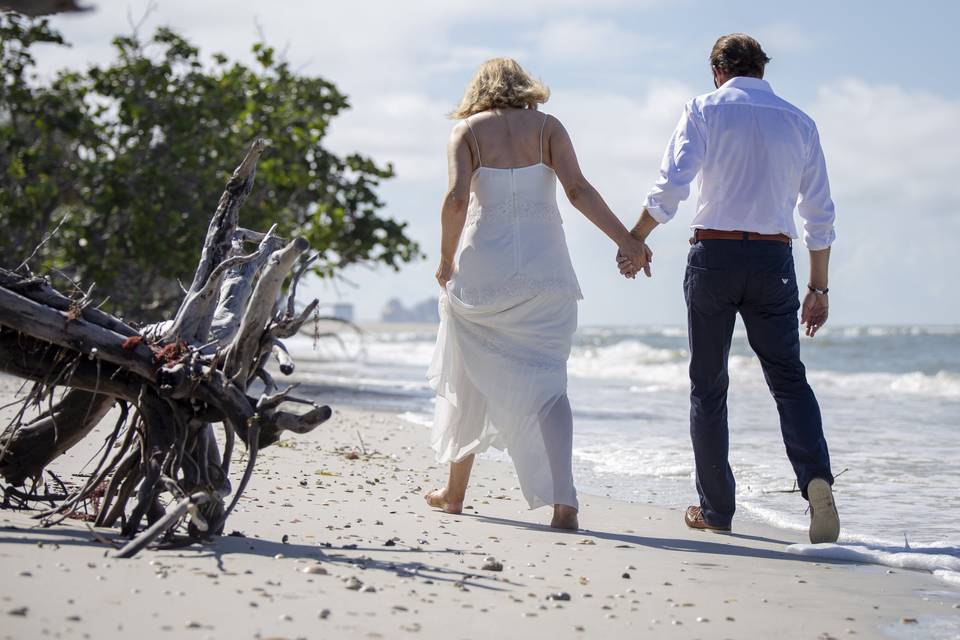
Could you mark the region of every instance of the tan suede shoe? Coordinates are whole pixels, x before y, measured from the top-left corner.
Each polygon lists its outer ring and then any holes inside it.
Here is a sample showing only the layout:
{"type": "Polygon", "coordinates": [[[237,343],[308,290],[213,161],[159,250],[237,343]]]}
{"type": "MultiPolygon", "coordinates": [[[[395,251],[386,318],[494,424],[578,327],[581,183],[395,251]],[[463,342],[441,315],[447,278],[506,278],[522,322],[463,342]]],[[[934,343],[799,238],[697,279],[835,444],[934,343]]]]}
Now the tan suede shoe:
{"type": "Polygon", "coordinates": [[[712,525],[704,519],[701,507],[697,506],[689,506],[686,511],[684,517],[685,524],[689,527],[694,529],[718,531],[725,531],[727,532],[731,530],[731,526],[720,526],[712,525]]]}

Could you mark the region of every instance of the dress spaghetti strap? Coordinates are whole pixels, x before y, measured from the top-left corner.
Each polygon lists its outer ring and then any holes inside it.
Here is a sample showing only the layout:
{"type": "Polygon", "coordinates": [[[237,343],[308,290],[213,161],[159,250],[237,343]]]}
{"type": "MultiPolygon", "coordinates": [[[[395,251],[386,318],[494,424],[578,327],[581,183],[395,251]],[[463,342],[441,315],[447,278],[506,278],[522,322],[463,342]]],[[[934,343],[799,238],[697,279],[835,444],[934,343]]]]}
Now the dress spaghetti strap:
{"type": "MultiPolygon", "coordinates": [[[[482,161],[480,153],[479,141],[472,128],[469,121],[469,116],[464,121],[466,124],[470,133],[474,140],[476,148],[477,154],[478,166],[482,168],[482,161]]],[[[542,156],[542,149],[541,154],[542,156]]]]}
{"type": "Polygon", "coordinates": [[[543,164],[543,133],[546,121],[548,116],[544,112],[541,125],[540,132],[540,164],[543,164]]]}

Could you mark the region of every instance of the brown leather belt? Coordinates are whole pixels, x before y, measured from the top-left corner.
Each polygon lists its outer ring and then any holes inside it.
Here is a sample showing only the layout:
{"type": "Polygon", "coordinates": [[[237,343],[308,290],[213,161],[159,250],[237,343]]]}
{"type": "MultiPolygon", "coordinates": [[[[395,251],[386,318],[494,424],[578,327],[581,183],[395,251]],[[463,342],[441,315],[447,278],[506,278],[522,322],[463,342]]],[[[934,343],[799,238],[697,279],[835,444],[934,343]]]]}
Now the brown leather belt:
{"type": "Polygon", "coordinates": [[[741,240],[764,241],[773,241],[788,244],[792,244],[792,239],[788,236],[784,234],[762,234],[753,232],[737,231],[726,231],[707,229],[695,229],[693,238],[691,238],[691,244],[703,240],[741,240]]]}

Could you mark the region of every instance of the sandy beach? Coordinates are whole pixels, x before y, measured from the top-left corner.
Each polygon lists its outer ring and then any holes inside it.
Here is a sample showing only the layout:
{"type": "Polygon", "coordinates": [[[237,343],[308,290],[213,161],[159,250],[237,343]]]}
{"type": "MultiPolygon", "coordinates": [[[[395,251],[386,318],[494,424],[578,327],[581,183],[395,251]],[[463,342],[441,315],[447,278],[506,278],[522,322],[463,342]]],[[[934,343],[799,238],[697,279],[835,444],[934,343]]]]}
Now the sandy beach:
{"type": "MultiPolygon", "coordinates": [[[[441,483],[445,472],[433,463],[425,429],[383,412],[338,409],[329,423],[307,437],[286,440],[262,452],[256,476],[228,525],[230,535],[201,546],[143,553],[131,560],[111,559],[111,546],[97,540],[83,522],[71,521],[49,529],[36,528],[28,512],[0,511],[1,638],[304,638],[528,638],[532,637],[797,638],[929,638],[960,616],[958,596],[928,573],[810,559],[784,552],[802,536],[740,522],[731,535],[688,531],[681,522],[681,511],[583,495],[580,532],[560,533],[543,526],[548,511],[527,511],[509,467],[501,461],[479,460],[464,515],[448,516],[429,509],[420,495],[441,483]]],[[[84,465],[98,439],[93,437],[52,465],[67,480],[84,465]]],[[[5,398],[15,388],[13,379],[3,379],[5,398]]]]}

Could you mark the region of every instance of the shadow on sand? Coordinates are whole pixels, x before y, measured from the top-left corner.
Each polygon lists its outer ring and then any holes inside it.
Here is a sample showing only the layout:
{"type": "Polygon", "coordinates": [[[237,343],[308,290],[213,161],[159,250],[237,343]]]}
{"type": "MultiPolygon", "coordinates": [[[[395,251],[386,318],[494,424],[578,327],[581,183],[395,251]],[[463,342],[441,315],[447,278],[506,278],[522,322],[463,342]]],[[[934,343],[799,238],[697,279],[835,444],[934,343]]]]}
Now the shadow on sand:
{"type": "Polygon", "coordinates": [[[692,538],[672,538],[652,537],[633,534],[598,531],[587,529],[566,532],[557,530],[545,525],[485,515],[463,513],[462,516],[493,524],[549,533],[553,535],[575,535],[581,538],[592,538],[619,543],[627,547],[644,547],[672,552],[711,554],[721,556],[733,556],[763,559],[825,564],[853,564],[846,561],[795,555],[774,549],[734,544],[733,540],[742,540],[775,545],[791,545],[791,542],[759,536],[726,532],[691,532],[692,538]]]}
{"type": "MultiPolygon", "coordinates": [[[[393,546],[371,546],[363,547],[353,544],[338,546],[326,543],[312,545],[279,542],[239,535],[225,535],[214,539],[198,543],[179,540],[170,545],[161,547],[159,551],[166,553],[175,552],[188,559],[214,558],[220,571],[229,572],[223,560],[231,555],[273,558],[279,555],[292,559],[308,559],[341,566],[352,566],[359,570],[389,572],[399,577],[416,579],[422,582],[446,582],[462,587],[501,591],[516,584],[493,574],[474,573],[422,562],[415,559],[419,554],[482,555],[478,553],[449,548],[444,549],[412,547],[397,543],[393,546]],[[409,556],[411,560],[379,559],[378,554],[402,555],[409,556]]],[[[106,556],[127,541],[113,531],[99,530],[96,537],[91,531],[74,527],[32,528],[7,526],[0,528],[0,549],[10,544],[70,546],[100,548],[106,556]]]]}

